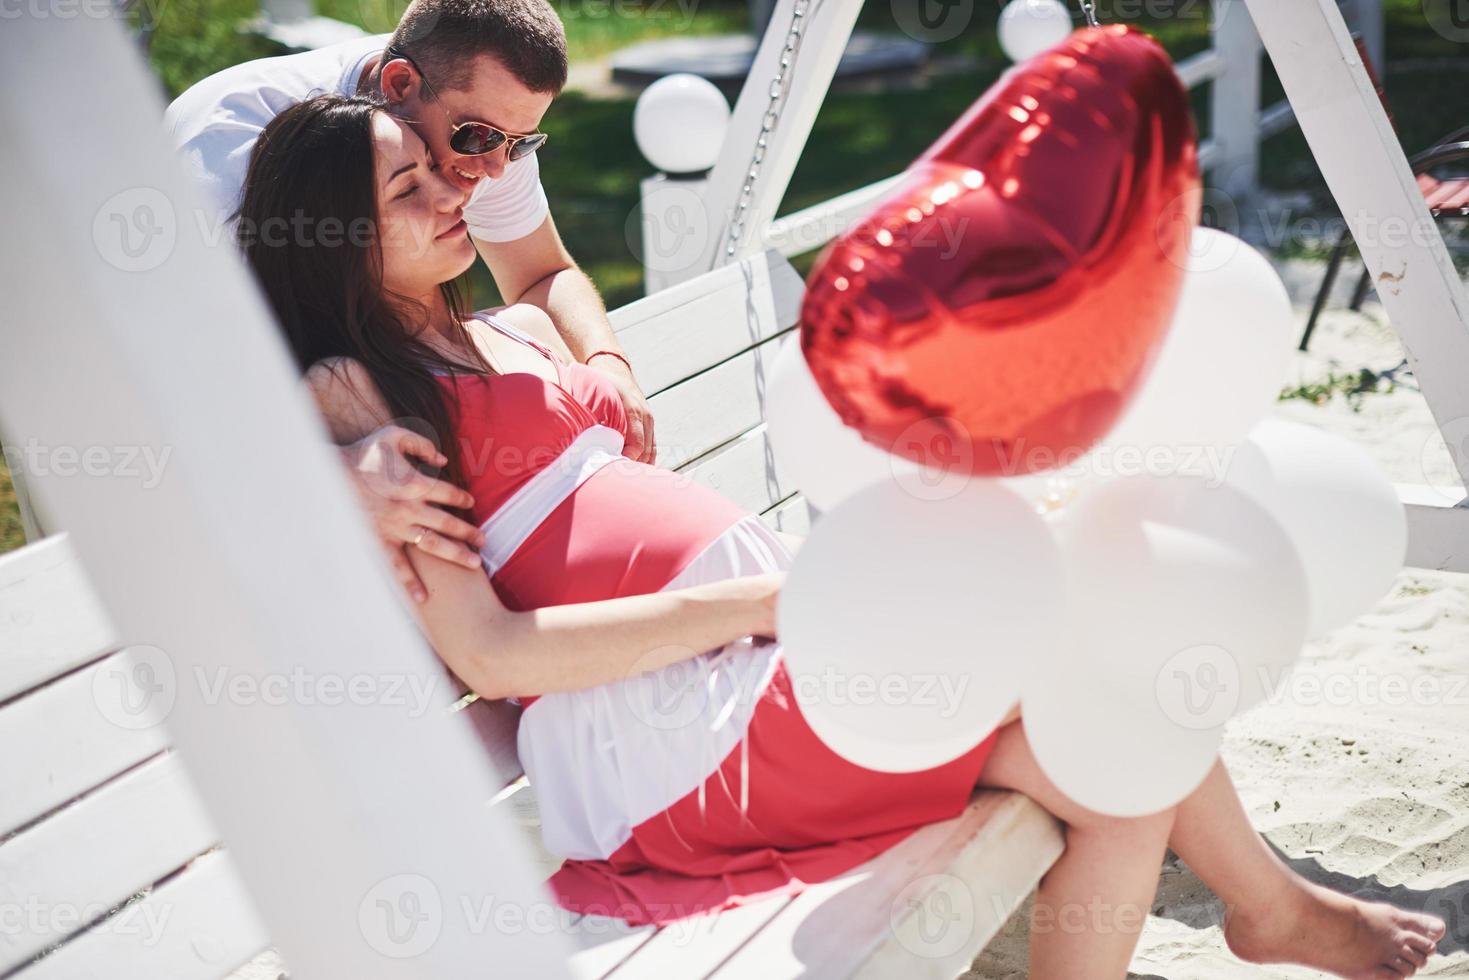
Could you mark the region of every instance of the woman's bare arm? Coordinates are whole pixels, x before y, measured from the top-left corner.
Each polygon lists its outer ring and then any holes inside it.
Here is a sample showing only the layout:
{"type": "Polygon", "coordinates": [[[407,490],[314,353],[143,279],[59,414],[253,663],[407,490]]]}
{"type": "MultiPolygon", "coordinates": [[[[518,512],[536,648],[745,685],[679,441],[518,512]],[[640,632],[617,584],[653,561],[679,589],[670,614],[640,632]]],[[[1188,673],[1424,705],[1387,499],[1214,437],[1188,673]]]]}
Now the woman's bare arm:
{"type": "Polygon", "coordinates": [[[483,697],[525,696],[597,686],[681,661],[748,635],[772,635],[775,601],[784,573],[744,577],[658,593],[516,611],[505,606],[483,572],[476,573],[428,556],[411,558],[430,596],[416,608],[436,652],[463,682],[483,697]]]}
{"type": "MultiPolygon", "coordinates": [[[[482,569],[469,569],[409,548],[410,561],[428,596],[414,608],[437,653],[462,681],[483,697],[526,696],[595,686],[684,660],[747,635],[774,635],[774,609],[783,573],[750,576],[665,592],[519,611],[506,608],[482,569]]],[[[335,438],[353,438],[382,424],[390,413],[361,364],[341,360],[311,369],[306,378],[335,438]]]]}

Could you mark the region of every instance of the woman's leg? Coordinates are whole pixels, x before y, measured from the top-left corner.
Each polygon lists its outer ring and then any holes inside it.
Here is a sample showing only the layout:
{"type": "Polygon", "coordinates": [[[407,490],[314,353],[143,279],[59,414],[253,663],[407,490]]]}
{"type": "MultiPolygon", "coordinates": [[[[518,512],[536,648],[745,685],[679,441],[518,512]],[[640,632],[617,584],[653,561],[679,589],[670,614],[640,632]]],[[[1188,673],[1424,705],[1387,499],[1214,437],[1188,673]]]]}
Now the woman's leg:
{"type": "Polygon", "coordinates": [[[1166,842],[1227,905],[1226,940],[1237,955],[1253,962],[1296,962],[1343,976],[1387,980],[1412,975],[1445,932],[1444,922],[1432,916],[1405,912],[1382,903],[1365,903],[1307,882],[1280,861],[1251,826],[1225,769],[1218,761],[1201,786],[1159,820],[1107,818],[1074,804],[1040,770],[1024,736],[1023,723],[1006,721],[978,783],[1024,792],[1068,825],[1066,854],[1043,880],[1037,898],[1031,947],[1032,977],[1063,976],[1056,970],[1072,962],[1106,963],[1106,968],[1072,975],[1123,977],[1142,923],[1126,934],[1107,922],[1089,923],[1090,931],[1059,932],[1041,917],[1058,922],[1056,909],[1091,902],[1116,908],[1140,901],[1144,919],[1154,893],[1163,850],[1153,842],[1159,824],[1166,824],[1166,842]],[[1139,883],[1145,866],[1151,876],[1145,886],[1139,883]]]}
{"type": "Polygon", "coordinates": [[[1175,818],[1173,809],[1142,818],[1112,818],[1078,807],[1052,784],[1039,769],[1018,721],[1003,726],[979,779],[979,785],[1017,790],[1027,795],[1067,825],[1065,853],[1041,880],[1032,912],[1029,975],[1034,980],[1120,980],[1125,975],[1157,888],[1160,867],[1175,818]]]}
{"type": "Polygon", "coordinates": [[[1307,881],[1284,864],[1251,826],[1223,762],[1218,760],[1202,784],[1177,807],[1171,847],[1226,905],[1225,938],[1233,952],[1250,962],[1292,962],[1343,976],[1389,980],[1410,975],[1423,965],[1446,929],[1438,917],[1401,910],[1385,903],[1362,901],[1307,881]]]}

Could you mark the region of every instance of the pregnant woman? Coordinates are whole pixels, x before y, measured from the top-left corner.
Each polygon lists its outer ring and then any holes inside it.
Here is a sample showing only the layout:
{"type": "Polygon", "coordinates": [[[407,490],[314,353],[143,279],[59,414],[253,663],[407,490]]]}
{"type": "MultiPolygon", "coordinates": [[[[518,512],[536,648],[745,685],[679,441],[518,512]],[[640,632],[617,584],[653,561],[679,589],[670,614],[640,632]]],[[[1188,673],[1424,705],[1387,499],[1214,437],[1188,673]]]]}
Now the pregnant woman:
{"type": "Polygon", "coordinates": [[[412,125],[357,99],[326,95],[278,115],[256,145],[239,215],[239,239],[338,442],[353,441],[390,422],[412,419],[438,435],[448,476],[473,499],[466,516],[484,532],[480,572],[421,554],[412,559],[430,597],[416,608],[437,654],[477,694],[522,701],[519,754],[539,797],[546,847],[569,860],[550,882],[565,907],[660,923],[798,888],[848,870],[902,839],[918,825],[956,815],[978,785],[1018,789],[1067,824],[1067,851],[1039,886],[1036,913],[1063,927],[1034,929],[1030,968],[1033,978],[1119,978],[1125,974],[1169,845],[1225,900],[1230,948],[1250,961],[1303,963],[1347,977],[1411,976],[1445,933],[1441,920],[1331,893],[1291,872],[1252,830],[1222,764],[1183,804],[1146,818],[1112,819],[1079,808],[1051,785],[1034,762],[1016,711],[965,755],[941,767],[910,774],[882,774],[849,763],[826,748],[804,723],[772,633],[775,598],[794,543],[716,493],[672,472],[624,458],[622,404],[604,374],[561,357],[532,338],[540,311],[520,306],[466,316],[451,284],[475,259],[460,213],[464,195],[439,174],[412,125]]]}

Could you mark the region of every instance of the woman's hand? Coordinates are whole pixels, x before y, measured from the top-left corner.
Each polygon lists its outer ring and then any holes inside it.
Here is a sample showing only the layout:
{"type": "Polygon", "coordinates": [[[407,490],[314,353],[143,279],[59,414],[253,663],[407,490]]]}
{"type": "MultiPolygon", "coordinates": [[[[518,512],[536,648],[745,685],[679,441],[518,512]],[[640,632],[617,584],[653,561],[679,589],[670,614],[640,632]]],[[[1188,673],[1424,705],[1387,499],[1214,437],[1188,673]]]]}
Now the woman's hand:
{"type": "Polygon", "coordinates": [[[656,463],[657,450],[655,443],[653,418],[645,396],[627,366],[617,358],[606,355],[594,358],[587,365],[599,369],[613,381],[621,397],[628,422],[623,454],[631,459],[652,465],[656,463]]]}
{"type": "Polygon", "coordinates": [[[354,444],[339,448],[358,494],[385,548],[395,576],[415,602],[427,601],[427,590],[409,562],[405,549],[413,546],[428,554],[476,571],[482,568],[478,550],[484,543],[480,529],[444,511],[442,506],[466,508],[474,504],[471,495],[455,485],[426,475],[411,462],[415,458],[436,467],[448,462],[428,438],[399,426],[389,425],[376,430],[354,444]]]}
{"type": "Polygon", "coordinates": [[[730,597],[741,600],[748,605],[749,613],[747,632],[753,636],[776,637],[776,611],[780,592],[787,574],[784,570],[726,580],[718,585],[728,591],[730,597]]]}

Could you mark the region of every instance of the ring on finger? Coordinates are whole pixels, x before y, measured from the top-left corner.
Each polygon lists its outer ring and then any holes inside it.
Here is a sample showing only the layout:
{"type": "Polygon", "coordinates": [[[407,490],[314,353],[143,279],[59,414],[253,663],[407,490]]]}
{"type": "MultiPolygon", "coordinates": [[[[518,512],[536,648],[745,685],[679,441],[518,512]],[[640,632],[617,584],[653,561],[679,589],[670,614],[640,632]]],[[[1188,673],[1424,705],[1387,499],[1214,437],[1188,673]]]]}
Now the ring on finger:
{"type": "Polygon", "coordinates": [[[430,533],[431,529],[424,527],[419,527],[417,534],[411,542],[414,547],[421,547],[424,539],[430,533]]]}

